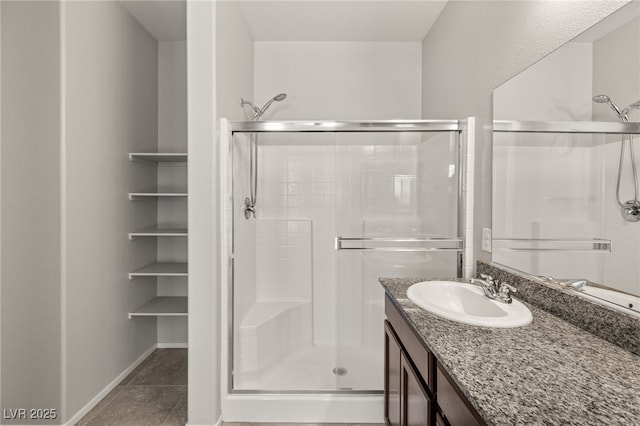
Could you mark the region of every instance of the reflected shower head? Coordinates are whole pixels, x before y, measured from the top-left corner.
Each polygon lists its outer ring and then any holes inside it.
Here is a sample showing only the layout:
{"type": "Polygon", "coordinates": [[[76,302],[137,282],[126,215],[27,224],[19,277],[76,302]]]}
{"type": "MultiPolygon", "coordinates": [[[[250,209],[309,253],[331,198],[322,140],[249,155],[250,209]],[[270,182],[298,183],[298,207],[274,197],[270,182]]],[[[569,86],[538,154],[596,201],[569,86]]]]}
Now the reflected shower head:
{"type": "Polygon", "coordinates": [[[286,93],[281,93],[277,95],[273,98],[276,101],[281,101],[285,99],[286,99],[287,95],[286,93]]]}
{"type": "Polygon", "coordinates": [[[625,116],[632,110],[635,109],[640,109],[640,100],[633,103],[623,109],[621,112],[622,115],[625,116]]]}
{"type": "Polygon", "coordinates": [[[609,96],[602,94],[593,97],[592,100],[597,103],[604,103],[608,104],[611,108],[616,113],[618,117],[621,121],[627,121],[626,114],[627,113],[623,113],[611,100],[609,96]]]}
{"type": "Polygon", "coordinates": [[[249,101],[247,101],[242,98],[241,99],[241,107],[248,105],[254,110],[254,114],[258,114],[260,111],[260,110],[256,105],[249,101]]]}
{"type": "Polygon", "coordinates": [[[592,98],[594,102],[599,103],[608,103],[610,102],[610,98],[606,95],[597,95],[592,98]]]}

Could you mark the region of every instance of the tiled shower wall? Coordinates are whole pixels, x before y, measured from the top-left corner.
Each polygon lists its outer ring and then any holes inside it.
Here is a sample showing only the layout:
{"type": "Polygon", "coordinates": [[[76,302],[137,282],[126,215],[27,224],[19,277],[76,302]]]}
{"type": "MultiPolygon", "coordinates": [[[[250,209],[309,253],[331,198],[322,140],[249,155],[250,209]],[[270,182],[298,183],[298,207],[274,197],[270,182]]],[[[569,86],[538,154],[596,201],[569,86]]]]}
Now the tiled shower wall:
{"type": "Polygon", "coordinates": [[[312,224],[311,220],[267,219],[258,219],[255,224],[256,232],[256,275],[258,279],[256,283],[258,300],[285,300],[310,301],[311,297],[312,273],[312,224]]]}
{"type": "MultiPolygon", "coordinates": [[[[445,134],[428,139],[423,134],[260,134],[259,165],[259,191],[255,224],[257,300],[305,298],[304,288],[309,277],[312,283],[313,331],[315,344],[334,344],[338,333],[342,342],[361,341],[367,333],[367,323],[371,323],[371,306],[379,306],[382,299],[377,277],[384,275],[415,275],[448,276],[455,273],[455,254],[426,255],[421,253],[395,254],[371,254],[336,252],[335,237],[376,237],[454,236],[456,222],[455,207],[456,197],[455,152],[449,136],[445,134]]],[[[374,315],[382,313],[376,307],[374,315]]]]}

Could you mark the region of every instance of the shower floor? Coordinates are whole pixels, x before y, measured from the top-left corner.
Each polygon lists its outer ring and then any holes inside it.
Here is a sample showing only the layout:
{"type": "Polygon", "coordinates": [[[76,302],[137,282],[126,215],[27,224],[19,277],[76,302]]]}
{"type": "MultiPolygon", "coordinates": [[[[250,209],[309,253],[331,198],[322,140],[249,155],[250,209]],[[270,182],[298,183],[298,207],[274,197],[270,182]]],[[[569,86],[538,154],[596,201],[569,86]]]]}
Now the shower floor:
{"type": "Polygon", "coordinates": [[[288,391],[358,390],[383,390],[383,362],[384,354],[382,350],[364,347],[342,347],[338,349],[334,346],[313,346],[301,348],[290,353],[280,361],[266,369],[256,372],[234,374],[234,390],[288,391]],[[343,375],[335,374],[334,369],[343,375]]]}

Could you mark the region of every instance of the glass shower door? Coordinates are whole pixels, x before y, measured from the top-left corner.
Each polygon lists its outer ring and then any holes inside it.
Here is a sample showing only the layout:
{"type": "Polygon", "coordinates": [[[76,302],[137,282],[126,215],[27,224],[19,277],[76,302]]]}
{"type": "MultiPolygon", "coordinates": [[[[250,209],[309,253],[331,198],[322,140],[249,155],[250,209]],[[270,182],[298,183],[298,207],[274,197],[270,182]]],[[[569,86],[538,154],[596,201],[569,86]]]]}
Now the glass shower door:
{"type": "Polygon", "coordinates": [[[452,277],[457,275],[458,255],[461,244],[458,240],[458,133],[352,133],[340,135],[336,147],[336,228],[335,245],[337,253],[335,305],[335,331],[336,347],[334,372],[339,390],[368,391],[380,391],[383,387],[383,349],[384,291],[378,281],[379,277],[452,277]]]}
{"type": "Polygon", "coordinates": [[[245,199],[250,191],[249,156],[251,152],[249,132],[234,132],[232,147],[232,206],[230,210],[232,235],[231,328],[230,357],[231,391],[241,393],[380,393],[383,388],[383,340],[384,292],[378,281],[378,277],[452,277],[458,274],[460,248],[458,204],[460,195],[459,132],[454,130],[441,132],[357,131],[318,132],[317,127],[330,127],[336,123],[323,123],[309,132],[261,132],[258,139],[258,195],[254,217],[244,217],[245,199]]]}

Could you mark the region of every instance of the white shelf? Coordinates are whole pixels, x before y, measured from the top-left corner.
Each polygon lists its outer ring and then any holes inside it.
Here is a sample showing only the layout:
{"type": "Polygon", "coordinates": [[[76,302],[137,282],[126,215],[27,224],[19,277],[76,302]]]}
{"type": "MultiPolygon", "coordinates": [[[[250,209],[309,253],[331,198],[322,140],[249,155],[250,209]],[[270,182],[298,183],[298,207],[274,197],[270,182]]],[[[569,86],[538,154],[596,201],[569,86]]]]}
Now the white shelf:
{"type": "Polygon", "coordinates": [[[150,152],[146,153],[129,153],[129,160],[134,161],[145,163],[150,163],[154,164],[166,162],[175,163],[186,163],[188,157],[187,153],[173,153],[159,152],[153,153],[150,152]]]}
{"type": "Polygon", "coordinates": [[[167,277],[188,276],[188,263],[163,263],[153,263],[129,273],[129,280],[138,277],[167,277]]]}
{"type": "Polygon", "coordinates": [[[136,317],[157,317],[161,316],[165,317],[170,316],[188,316],[188,306],[187,297],[156,297],[128,314],[129,319],[136,317]]]}
{"type": "Polygon", "coordinates": [[[133,192],[129,193],[129,199],[133,201],[143,199],[149,199],[156,198],[154,199],[166,198],[186,198],[188,194],[185,190],[185,192],[172,190],[151,190],[147,191],[133,192]]]}
{"type": "Polygon", "coordinates": [[[136,238],[145,237],[187,237],[188,235],[187,228],[166,228],[150,227],[137,231],[129,233],[129,239],[132,240],[136,238]]]}

